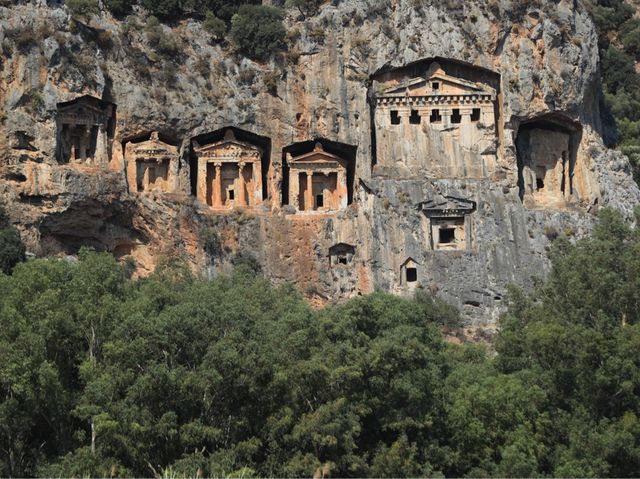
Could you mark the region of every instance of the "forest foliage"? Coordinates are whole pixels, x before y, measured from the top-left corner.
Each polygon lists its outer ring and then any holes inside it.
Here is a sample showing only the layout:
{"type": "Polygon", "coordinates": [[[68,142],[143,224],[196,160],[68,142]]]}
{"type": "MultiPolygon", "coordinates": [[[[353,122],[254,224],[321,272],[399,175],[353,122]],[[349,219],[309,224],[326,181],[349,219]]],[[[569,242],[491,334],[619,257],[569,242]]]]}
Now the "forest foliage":
{"type": "Polygon", "coordinates": [[[291,285],[272,287],[247,260],[237,261],[234,273],[209,281],[197,279],[176,260],[161,265],[151,277],[133,281],[111,255],[82,250],[77,262],[41,259],[18,263],[11,276],[0,276],[0,476],[94,477],[99,476],[308,476],[319,470],[334,476],[635,476],[640,468],[640,324],[640,232],[630,229],[615,212],[604,211],[592,238],[571,243],[561,236],[552,244],[552,273],[529,295],[513,288],[508,312],[502,320],[494,357],[479,345],[454,345],[444,342],[439,325],[455,323],[457,311],[423,292],[412,301],[379,292],[315,312],[291,285]]]}
{"type": "Polygon", "coordinates": [[[640,19],[636,14],[636,8],[631,4],[623,0],[589,0],[588,4],[599,33],[599,44],[601,63],[601,72],[606,105],[615,120],[618,137],[612,139],[631,160],[636,181],[640,181],[640,75],[636,69],[636,65],[640,60],[640,19]]]}
{"type": "MultiPolygon", "coordinates": [[[[104,0],[103,7],[116,17],[122,19],[133,13],[135,8],[142,8],[149,14],[152,21],[173,24],[180,20],[191,18],[202,21],[204,29],[211,34],[213,40],[220,41],[229,38],[243,55],[258,60],[265,60],[285,47],[286,31],[283,22],[284,12],[281,7],[295,8],[302,14],[310,14],[316,11],[321,2],[317,0],[296,0],[276,1],[271,5],[262,5],[261,0],[104,0]]],[[[100,7],[98,0],[65,0],[66,5],[76,19],[87,19],[90,15],[99,13],[100,7]]]]}
{"type": "Polygon", "coordinates": [[[13,270],[14,266],[25,259],[26,249],[17,230],[11,224],[4,210],[0,208],[0,271],[8,275],[13,270]]]}

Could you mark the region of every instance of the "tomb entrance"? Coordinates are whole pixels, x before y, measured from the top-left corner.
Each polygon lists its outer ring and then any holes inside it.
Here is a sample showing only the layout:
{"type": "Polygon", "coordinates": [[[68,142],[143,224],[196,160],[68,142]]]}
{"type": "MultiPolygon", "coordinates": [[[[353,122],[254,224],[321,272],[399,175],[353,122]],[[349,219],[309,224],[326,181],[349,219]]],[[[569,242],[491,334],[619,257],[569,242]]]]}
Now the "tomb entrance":
{"type": "Polygon", "coordinates": [[[355,255],[355,247],[352,245],[344,243],[339,243],[329,248],[330,265],[332,268],[351,264],[355,255]]]}
{"type": "Polygon", "coordinates": [[[472,234],[471,215],[475,209],[475,202],[469,200],[451,197],[441,197],[420,203],[418,207],[424,214],[428,222],[428,247],[433,250],[467,250],[471,249],[472,234]]]}
{"type": "Polygon", "coordinates": [[[518,130],[516,141],[518,168],[518,184],[520,197],[526,207],[562,208],[576,202],[588,192],[584,192],[583,170],[577,151],[581,136],[581,126],[560,114],[549,114],[523,122],[518,130]]]}
{"type": "Polygon", "coordinates": [[[227,129],[223,139],[209,144],[201,145],[197,140],[193,140],[193,150],[197,163],[196,192],[198,199],[213,209],[228,209],[236,207],[255,207],[263,201],[262,166],[262,151],[258,146],[245,142],[237,140],[233,130],[227,129]]]}
{"type": "Polygon", "coordinates": [[[178,147],[161,139],[158,132],[153,132],[143,137],[125,142],[124,150],[127,167],[127,177],[130,191],[139,193],[146,192],[172,192],[176,190],[175,179],[179,154],[178,147]]]}
{"type": "Polygon", "coordinates": [[[418,286],[418,264],[413,258],[409,257],[402,264],[400,268],[400,285],[406,287],[412,288],[418,286]]]}
{"type": "Polygon", "coordinates": [[[322,144],[318,142],[311,152],[294,155],[290,153],[286,153],[286,160],[289,171],[289,203],[301,212],[326,211],[333,211],[345,208],[348,202],[347,176],[348,164],[346,160],[337,155],[325,151],[322,144]]]}
{"type": "Polygon", "coordinates": [[[497,121],[499,76],[487,70],[469,65],[462,66],[451,60],[439,59],[422,61],[375,75],[371,102],[374,120],[373,143],[374,147],[373,162],[386,172],[391,171],[398,175],[419,174],[435,178],[489,178],[497,167],[497,121]]]}
{"type": "Polygon", "coordinates": [[[115,131],[115,104],[107,102],[91,96],[83,96],[68,102],[58,103],[56,119],[57,127],[57,149],[56,153],[58,162],[62,164],[76,164],[106,167],[110,161],[112,142],[115,131]]]}

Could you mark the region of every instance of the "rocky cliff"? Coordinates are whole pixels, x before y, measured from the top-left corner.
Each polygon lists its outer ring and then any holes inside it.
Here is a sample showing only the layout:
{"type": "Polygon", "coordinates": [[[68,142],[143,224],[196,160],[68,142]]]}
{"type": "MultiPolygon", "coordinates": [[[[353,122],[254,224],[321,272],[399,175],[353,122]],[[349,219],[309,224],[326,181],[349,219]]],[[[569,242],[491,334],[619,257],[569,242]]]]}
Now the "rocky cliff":
{"type": "Polygon", "coordinates": [[[173,28],[160,26],[174,47],[162,50],[144,33],[144,11],[122,23],[105,14],[84,21],[72,20],[66,8],[38,3],[0,7],[0,41],[3,51],[0,76],[0,195],[30,251],[37,255],[74,254],[82,244],[135,259],[139,275],[151,272],[161,257],[181,255],[198,271],[211,276],[228,268],[235,255],[253,256],[274,282],[292,281],[318,305],[378,289],[409,295],[424,288],[461,307],[469,326],[491,327],[500,312],[508,283],[527,285],[549,267],[546,253],[551,240],[561,233],[575,239],[589,233],[598,208],[611,205],[630,217],[640,198],[625,156],[604,147],[601,136],[599,61],[595,29],[581,2],[504,0],[455,2],[399,0],[348,0],[324,4],[317,15],[306,19],[288,11],[289,51],[264,64],[237,55],[230,44],[213,44],[199,22],[186,21],[173,28]],[[219,142],[231,126],[241,144],[255,144],[262,156],[263,200],[251,207],[214,208],[198,199],[194,138],[219,142]],[[312,151],[315,142],[345,161],[348,194],[345,207],[307,212],[289,198],[296,154],[312,151]],[[455,126],[456,116],[426,120],[436,93],[418,91],[410,100],[420,106],[391,133],[396,121],[378,120],[378,104],[407,103],[410,89],[422,80],[472,89],[454,98],[484,94],[488,106],[475,135],[455,126]],[[64,161],[64,135],[73,135],[60,121],[67,104],[86,94],[114,108],[104,129],[104,150],[101,162],[64,161]],[[127,145],[150,139],[153,133],[179,151],[164,173],[167,187],[141,192],[150,173],[135,187],[127,145]]]}

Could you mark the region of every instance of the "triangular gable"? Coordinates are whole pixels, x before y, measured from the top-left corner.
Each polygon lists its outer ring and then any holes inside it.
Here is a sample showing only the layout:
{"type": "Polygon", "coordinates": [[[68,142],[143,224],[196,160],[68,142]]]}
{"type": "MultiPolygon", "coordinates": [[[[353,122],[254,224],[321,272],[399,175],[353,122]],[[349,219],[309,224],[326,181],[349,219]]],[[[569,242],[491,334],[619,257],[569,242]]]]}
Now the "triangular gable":
{"type": "Polygon", "coordinates": [[[195,151],[198,156],[210,156],[235,158],[236,157],[250,156],[256,158],[260,157],[260,149],[254,145],[234,140],[221,140],[223,141],[202,146],[195,146],[195,151]]]}
{"type": "Polygon", "coordinates": [[[335,165],[336,163],[345,168],[347,167],[347,162],[339,156],[324,151],[322,145],[317,143],[313,151],[294,157],[289,158],[287,162],[291,165],[294,165],[298,163],[311,164],[320,164],[325,163],[335,165]]]}
{"type": "Polygon", "coordinates": [[[384,93],[386,95],[390,95],[405,94],[409,90],[413,88],[425,85],[428,79],[422,77],[418,77],[401,83],[390,88],[385,90],[384,93]]]}
{"type": "Polygon", "coordinates": [[[255,145],[237,140],[232,129],[227,129],[222,140],[212,143],[206,144],[201,146],[197,141],[192,140],[195,152],[204,156],[240,156],[247,155],[259,157],[261,153],[261,149],[255,145]]]}
{"type": "Polygon", "coordinates": [[[419,262],[415,260],[411,257],[408,257],[401,265],[401,269],[409,264],[417,265],[420,264],[419,262]]]}
{"type": "Polygon", "coordinates": [[[234,140],[230,141],[228,140],[224,140],[219,142],[201,146],[197,146],[195,149],[198,151],[228,150],[237,149],[245,151],[249,151],[253,150],[258,151],[257,147],[253,145],[241,142],[234,140]]]}
{"type": "Polygon", "coordinates": [[[393,96],[400,95],[409,95],[415,90],[423,90],[423,95],[427,91],[431,94],[446,95],[446,93],[437,93],[431,90],[430,86],[431,82],[436,81],[456,87],[471,94],[494,94],[493,89],[485,85],[469,81],[453,76],[447,74],[436,61],[434,62],[425,73],[423,76],[409,79],[385,90],[383,95],[389,95],[393,96]]]}
{"type": "Polygon", "coordinates": [[[97,98],[86,95],[70,101],[57,104],[57,121],[62,124],[95,125],[104,125],[106,126],[115,113],[115,105],[97,98]]]}
{"type": "Polygon", "coordinates": [[[69,114],[69,113],[76,114],[94,114],[103,115],[107,113],[104,109],[96,105],[86,103],[76,103],[72,104],[58,107],[58,113],[69,114]]]}
{"type": "Polygon", "coordinates": [[[150,139],[133,145],[133,150],[135,155],[156,156],[177,156],[178,152],[178,148],[175,146],[164,142],[159,139],[157,132],[151,134],[150,139]]]}
{"type": "Polygon", "coordinates": [[[419,204],[418,209],[423,211],[428,216],[460,216],[472,213],[476,207],[476,203],[473,201],[460,198],[450,197],[440,197],[438,198],[430,199],[419,204]]]}
{"type": "MultiPolygon", "coordinates": [[[[494,94],[488,87],[483,88],[474,83],[454,77],[442,74],[436,74],[426,78],[424,77],[414,78],[403,83],[390,88],[384,91],[384,95],[401,95],[410,94],[415,90],[427,88],[427,85],[434,81],[439,81],[444,84],[445,83],[455,86],[472,94],[494,94]]],[[[431,94],[446,95],[446,93],[433,93],[431,94]]]]}
{"type": "Polygon", "coordinates": [[[83,109],[103,113],[110,113],[114,104],[89,95],[85,95],[66,102],[57,103],[57,108],[59,112],[66,112],[75,111],[83,109]]]}

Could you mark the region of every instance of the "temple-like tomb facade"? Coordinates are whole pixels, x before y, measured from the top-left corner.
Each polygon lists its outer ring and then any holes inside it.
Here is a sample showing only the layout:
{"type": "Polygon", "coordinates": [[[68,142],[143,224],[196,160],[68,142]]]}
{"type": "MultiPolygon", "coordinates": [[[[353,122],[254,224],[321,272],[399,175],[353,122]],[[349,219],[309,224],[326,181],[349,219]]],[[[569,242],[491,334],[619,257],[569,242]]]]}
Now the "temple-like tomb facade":
{"type": "Polygon", "coordinates": [[[178,148],[161,140],[157,132],[153,132],[146,141],[138,142],[126,142],[125,153],[128,185],[131,192],[174,192],[176,188],[176,176],[178,156],[178,148]]]}
{"type": "Polygon", "coordinates": [[[471,214],[475,209],[475,202],[463,199],[447,197],[432,199],[419,204],[418,208],[423,212],[428,223],[428,247],[432,250],[471,250],[472,235],[471,214]]]}
{"type": "Polygon", "coordinates": [[[227,129],[223,140],[201,146],[194,140],[193,149],[197,164],[197,175],[196,194],[198,199],[214,209],[228,209],[236,207],[255,207],[263,201],[263,195],[261,161],[262,152],[260,148],[254,145],[236,140],[233,130],[227,129]]]}
{"type": "Polygon", "coordinates": [[[286,159],[289,170],[289,203],[299,211],[304,212],[322,211],[326,212],[346,208],[348,201],[347,178],[347,162],[343,158],[325,151],[321,143],[317,143],[313,151],[296,156],[287,153],[286,159]]]}
{"type": "Polygon", "coordinates": [[[58,162],[63,164],[68,163],[105,167],[109,164],[111,152],[111,145],[115,129],[115,105],[111,103],[89,96],[84,96],[68,102],[57,104],[57,156],[58,162]]]}
{"type": "Polygon", "coordinates": [[[573,193],[573,167],[570,155],[570,135],[560,131],[550,131],[539,129],[531,129],[522,134],[523,139],[520,143],[528,143],[528,147],[523,155],[522,176],[525,195],[529,195],[536,204],[550,207],[563,205],[569,202],[573,193]]]}
{"type": "Polygon", "coordinates": [[[553,112],[529,119],[520,124],[515,140],[518,165],[518,186],[521,199],[526,208],[557,208],[561,209],[579,205],[587,205],[598,187],[589,168],[589,157],[580,148],[582,133],[582,125],[561,112],[553,112]]]}
{"type": "Polygon", "coordinates": [[[407,77],[401,73],[389,73],[379,79],[378,88],[381,93],[376,95],[375,108],[376,158],[380,166],[412,174],[418,173],[436,178],[487,178],[495,171],[497,142],[495,122],[495,112],[497,96],[495,89],[481,82],[473,82],[447,74],[438,62],[432,62],[423,75],[416,77],[407,77]]]}

